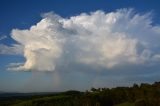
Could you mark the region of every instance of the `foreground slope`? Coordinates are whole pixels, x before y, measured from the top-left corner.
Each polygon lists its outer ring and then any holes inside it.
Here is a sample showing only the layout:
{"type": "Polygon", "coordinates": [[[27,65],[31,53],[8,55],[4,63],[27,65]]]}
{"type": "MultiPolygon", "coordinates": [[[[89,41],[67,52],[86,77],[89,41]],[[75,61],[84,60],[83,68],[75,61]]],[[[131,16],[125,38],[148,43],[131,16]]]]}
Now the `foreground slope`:
{"type": "Polygon", "coordinates": [[[132,87],[119,87],[110,89],[108,88],[91,88],[91,90],[86,92],[72,91],[63,92],[54,94],[55,93],[50,94],[28,95],[24,96],[24,95],[0,97],[0,106],[160,106],[160,82],[156,82],[153,84],[142,83],[141,85],[134,84],[132,87]]]}

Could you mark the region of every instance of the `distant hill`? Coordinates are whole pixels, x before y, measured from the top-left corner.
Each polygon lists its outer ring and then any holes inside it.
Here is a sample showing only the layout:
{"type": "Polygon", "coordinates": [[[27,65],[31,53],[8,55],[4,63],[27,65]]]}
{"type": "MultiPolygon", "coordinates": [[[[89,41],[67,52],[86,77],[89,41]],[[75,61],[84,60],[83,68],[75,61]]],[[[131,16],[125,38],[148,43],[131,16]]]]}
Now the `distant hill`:
{"type": "Polygon", "coordinates": [[[1,91],[0,90],[0,95],[1,93],[5,93],[7,92],[1,91]]]}
{"type": "Polygon", "coordinates": [[[43,95],[56,94],[59,92],[43,92],[29,93],[23,93],[9,92],[0,92],[0,97],[11,97],[15,96],[13,97],[20,96],[30,96],[43,95]]]}

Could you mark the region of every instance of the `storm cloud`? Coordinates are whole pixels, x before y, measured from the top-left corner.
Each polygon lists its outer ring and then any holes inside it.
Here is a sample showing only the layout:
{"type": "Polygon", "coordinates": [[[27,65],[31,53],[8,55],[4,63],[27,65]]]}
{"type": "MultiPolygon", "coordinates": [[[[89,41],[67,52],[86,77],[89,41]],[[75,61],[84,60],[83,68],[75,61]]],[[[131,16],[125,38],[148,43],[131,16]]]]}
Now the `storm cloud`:
{"type": "Polygon", "coordinates": [[[107,13],[103,11],[99,10],[89,13],[82,13],[76,16],[72,16],[68,18],[64,18],[52,12],[46,13],[42,15],[42,20],[35,25],[31,26],[30,29],[13,29],[11,33],[11,37],[18,43],[14,45],[13,44],[12,49],[16,49],[16,51],[25,57],[26,61],[19,63],[15,66],[13,65],[9,67],[9,70],[24,71],[53,71],[66,64],[73,64],[69,66],[74,68],[74,64],[83,64],[81,65],[94,68],[99,67],[104,69],[111,70],[118,67],[121,68],[128,66],[136,65],[141,66],[150,66],[159,64],[160,60],[160,26],[152,24],[152,13],[141,14],[132,9],[120,9],[113,12],[107,13]],[[17,48],[21,47],[21,49],[17,49],[17,48]]]}

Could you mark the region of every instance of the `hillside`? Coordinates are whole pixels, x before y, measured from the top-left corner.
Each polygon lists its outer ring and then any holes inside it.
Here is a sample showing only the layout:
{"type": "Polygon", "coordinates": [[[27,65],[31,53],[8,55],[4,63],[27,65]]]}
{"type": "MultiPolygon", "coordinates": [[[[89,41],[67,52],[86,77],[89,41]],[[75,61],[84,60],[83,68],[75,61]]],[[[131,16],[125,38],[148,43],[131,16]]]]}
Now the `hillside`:
{"type": "Polygon", "coordinates": [[[91,88],[91,90],[85,92],[73,91],[69,91],[53,94],[54,93],[49,94],[29,95],[24,96],[20,95],[14,96],[0,97],[0,106],[160,106],[160,82],[156,82],[153,84],[142,83],[141,85],[134,84],[132,87],[119,87],[110,89],[108,88],[101,88],[95,89],[97,88],[91,88]]]}

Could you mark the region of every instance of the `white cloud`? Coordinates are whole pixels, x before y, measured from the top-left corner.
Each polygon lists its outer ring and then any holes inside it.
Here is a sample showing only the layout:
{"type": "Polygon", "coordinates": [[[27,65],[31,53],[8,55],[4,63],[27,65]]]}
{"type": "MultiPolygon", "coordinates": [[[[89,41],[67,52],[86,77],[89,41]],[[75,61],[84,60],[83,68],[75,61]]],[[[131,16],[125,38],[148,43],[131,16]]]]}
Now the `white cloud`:
{"type": "Polygon", "coordinates": [[[100,11],[93,12],[89,14],[83,13],[79,15],[68,18],[63,18],[53,13],[48,13],[43,15],[43,19],[35,25],[31,26],[31,28],[26,30],[14,29],[12,31],[12,38],[17,41],[20,45],[24,47],[24,57],[26,58],[26,62],[22,65],[14,68],[21,70],[27,70],[48,71],[52,71],[56,68],[56,64],[61,64],[60,60],[61,61],[68,61],[70,60],[61,59],[65,56],[72,55],[70,61],[85,64],[96,66],[96,65],[101,66],[107,68],[114,68],[114,66],[122,66],[128,64],[147,64],[152,61],[153,63],[159,59],[160,49],[160,41],[159,43],[160,35],[160,26],[152,26],[152,18],[150,13],[144,14],[139,14],[135,13],[132,9],[121,9],[114,12],[107,13],[100,11]]]}
{"type": "Polygon", "coordinates": [[[151,54],[150,53],[152,52],[154,56],[157,53],[151,49],[155,48],[154,42],[158,47],[157,46],[158,49],[160,45],[158,40],[160,36],[158,34],[154,29],[160,26],[155,27],[151,25],[152,21],[149,13],[142,15],[138,14],[134,14],[134,11],[131,9],[120,9],[122,10],[118,10],[115,12],[107,13],[107,14],[102,11],[97,11],[90,14],[82,14],[78,16],[71,17],[70,19],[66,19],[63,21],[65,29],[71,29],[76,32],[77,38],[73,43],[78,45],[77,48],[78,48],[78,52],[76,55],[78,60],[83,63],[91,64],[95,65],[97,64],[103,66],[107,68],[111,68],[116,65],[122,64],[126,64],[130,63],[135,64],[140,64],[144,63],[152,58],[151,54]]]}
{"type": "Polygon", "coordinates": [[[30,70],[47,71],[53,71],[55,67],[56,61],[58,59],[62,52],[62,48],[64,41],[61,37],[63,34],[62,30],[62,26],[58,25],[61,23],[56,22],[59,20],[54,19],[55,17],[53,16],[51,17],[47,17],[43,19],[36,25],[32,26],[29,30],[24,30],[14,29],[12,32],[12,38],[22,45],[24,46],[24,56],[26,59],[26,61],[23,66],[20,66],[19,70],[30,70]]]}

